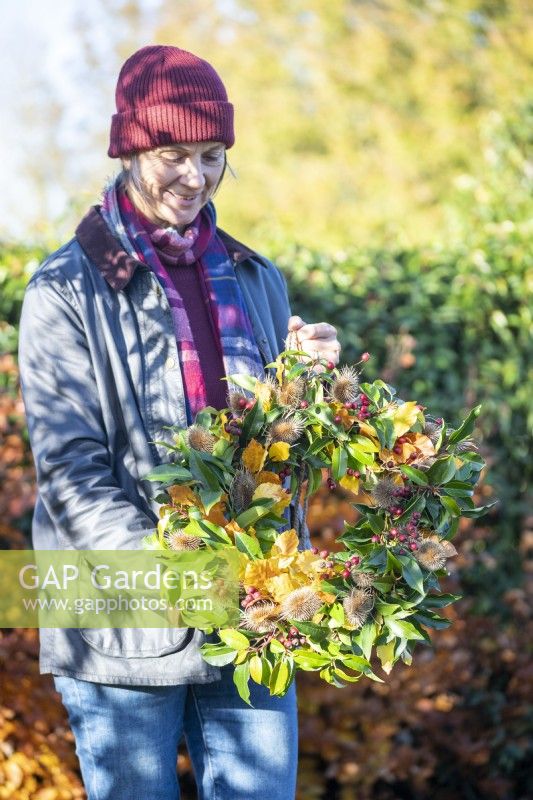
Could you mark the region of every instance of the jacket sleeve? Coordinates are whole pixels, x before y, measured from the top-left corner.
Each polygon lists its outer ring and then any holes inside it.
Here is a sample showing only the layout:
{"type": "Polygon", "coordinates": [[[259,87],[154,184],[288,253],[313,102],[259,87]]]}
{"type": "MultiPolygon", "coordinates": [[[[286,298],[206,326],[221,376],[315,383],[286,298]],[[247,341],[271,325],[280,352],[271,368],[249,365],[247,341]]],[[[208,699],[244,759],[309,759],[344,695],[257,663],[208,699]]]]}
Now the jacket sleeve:
{"type": "Polygon", "coordinates": [[[154,531],[154,521],[128,499],[114,477],[91,356],[79,313],[62,288],[52,284],[46,275],[36,273],[28,285],[24,299],[20,325],[19,360],[21,386],[40,497],[55,527],[60,547],[80,549],[139,549],[142,536],[154,531]]]}

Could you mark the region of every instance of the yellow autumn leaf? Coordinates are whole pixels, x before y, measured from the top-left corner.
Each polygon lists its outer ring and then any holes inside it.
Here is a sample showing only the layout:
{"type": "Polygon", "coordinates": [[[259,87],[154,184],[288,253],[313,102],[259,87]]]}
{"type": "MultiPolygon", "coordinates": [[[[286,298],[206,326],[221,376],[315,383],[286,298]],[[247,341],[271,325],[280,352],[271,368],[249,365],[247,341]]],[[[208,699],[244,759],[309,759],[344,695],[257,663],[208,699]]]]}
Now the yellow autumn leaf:
{"type": "Polygon", "coordinates": [[[276,442],[271,444],[269,448],[268,453],[270,459],[276,462],[282,462],[287,460],[289,456],[290,452],[290,445],[286,442],[276,442]]]}
{"type": "Polygon", "coordinates": [[[349,475],[346,475],[340,478],[339,483],[343,488],[355,494],[359,492],[360,479],[349,475]]]}
{"type": "Polygon", "coordinates": [[[175,511],[175,508],[171,505],[165,504],[160,506],[158,513],[160,518],[161,518],[167,514],[167,512],[171,512],[175,511]]]}
{"type": "Polygon", "coordinates": [[[276,500],[275,505],[273,505],[272,510],[275,513],[280,513],[290,504],[291,498],[290,492],[286,491],[279,485],[271,483],[263,483],[256,488],[253,495],[253,500],[267,499],[276,500]]]}
{"type": "Polygon", "coordinates": [[[278,474],[270,471],[260,471],[255,477],[257,485],[264,483],[281,484],[281,480],[278,474]]]}
{"type": "Polygon", "coordinates": [[[228,534],[233,540],[236,533],[244,533],[245,531],[234,519],[229,522],[225,522],[223,526],[228,534]]]}
{"type": "Polygon", "coordinates": [[[157,530],[160,541],[162,541],[165,532],[169,523],[172,511],[167,511],[164,515],[157,523],[157,530]]]}
{"type": "Polygon", "coordinates": [[[228,417],[226,413],[221,413],[219,418],[220,424],[220,431],[219,436],[224,439],[231,441],[233,436],[226,430],[226,425],[228,421],[228,417]]]}
{"type": "Polygon", "coordinates": [[[167,491],[171,498],[172,502],[175,506],[201,506],[201,503],[198,497],[192,490],[190,487],[181,485],[175,485],[169,487],[167,491]]]}
{"type": "Polygon", "coordinates": [[[263,588],[267,580],[275,575],[279,572],[276,559],[259,559],[248,563],[245,569],[244,577],[244,581],[245,586],[253,586],[259,589],[263,588]]]}
{"type": "Polygon", "coordinates": [[[408,435],[408,439],[419,452],[422,457],[436,456],[435,446],[429,437],[420,433],[412,433],[408,435]]]}
{"type": "Polygon", "coordinates": [[[265,583],[266,588],[276,602],[280,602],[293,591],[302,585],[300,582],[296,581],[287,573],[283,573],[269,578],[265,583]]]}
{"type": "Polygon", "coordinates": [[[408,401],[397,407],[392,414],[392,418],[395,436],[398,437],[409,431],[421,413],[415,401],[408,401]]]}
{"type": "Polygon", "coordinates": [[[378,441],[377,433],[373,426],[368,423],[364,421],[359,421],[359,431],[362,435],[366,436],[373,441],[378,441]]]}
{"type": "Polygon", "coordinates": [[[237,567],[238,579],[242,584],[246,584],[245,575],[247,566],[251,563],[250,558],[243,552],[237,550],[237,567]]]}
{"type": "Polygon", "coordinates": [[[360,504],[371,506],[375,504],[373,499],[371,495],[361,489],[355,497],[354,496],[354,501],[360,504]]]}
{"type": "Polygon", "coordinates": [[[266,459],[267,451],[257,440],[252,439],[243,451],[242,458],[242,462],[245,468],[254,473],[260,472],[266,459]]]}
{"type": "Polygon", "coordinates": [[[400,446],[401,448],[401,452],[397,453],[391,450],[386,449],[380,450],[379,456],[382,462],[386,464],[387,462],[391,461],[397,464],[403,464],[408,462],[412,454],[416,454],[416,448],[411,443],[407,442],[400,446]]]}
{"type": "Polygon", "coordinates": [[[294,568],[308,576],[315,576],[317,572],[321,571],[324,559],[323,559],[318,555],[313,554],[312,550],[306,550],[302,551],[298,551],[297,555],[294,561],[294,568]]]}
{"type": "Polygon", "coordinates": [[[293,555],[298,552],[298,546],[299,542],[297,534],[293,528],[280,534],[276,539],[270,551],[271,557],[278,556],[284,556],[293,555]]]}
{"type": "Polygon", "coordinates": [[[224,512],[226,508],[226,504],[221,501],[214,505],[206,516],[206,519],[210,522],[219,526],[224,527],[227,521],[225,515],[224,517],[224,512]]]}
{"type": "Polygon", "coordinates": [[[325,603],[334,603],[337,598],[337,596],[331,593],[326,592],[319,590],[318,589],[317,594],[321,600],[325,603]]]}
{"type": "Polygon", "coordinates": [[[250,676],[254,682],[260,684],[262,679],[262,662],[261,657],[254,653],[249,662],[250,670],[250,676]]]}
{"type": "Polygon", "coordinates": [[[273,396],[273,389],[271,385],[257,381],[255,386],[254,393],[258,402],[262,405],[263,411],[268,412],[271,408],[273,396]]]}

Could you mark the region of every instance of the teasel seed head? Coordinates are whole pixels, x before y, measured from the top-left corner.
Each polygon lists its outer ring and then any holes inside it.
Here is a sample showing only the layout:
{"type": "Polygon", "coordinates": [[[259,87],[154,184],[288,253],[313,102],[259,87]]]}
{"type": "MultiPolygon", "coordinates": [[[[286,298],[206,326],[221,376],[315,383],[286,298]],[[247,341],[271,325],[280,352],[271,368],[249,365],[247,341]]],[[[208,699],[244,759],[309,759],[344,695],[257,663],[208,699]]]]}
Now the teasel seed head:
{"type": "Polygon", "coordinates": [[[446,558],[452,557],[457,555],[457,551],[455,547],[449,540],[443,539],[439,539],[438,534],[432,534],[426,538],[425,541],[431,541],[439,543],[443,553],[446,558]]]}
{"type": "Polygon", "coordinates": [[[426,420],[423,430],[423,434],[429,438],[434,445],[436,444],[439,438],[441,430],[441,426],[431,421],[426,420]]]}
{"type": "Polygon", "coordinates": [[[359,381],[358,374],[354,368],[345,365],[340,371],[338,375],[332,383],[330,391],[335,400],[343,404],[347,403],[354,402],[359,393],[359,381]]]}
{"type": "Polygon", "coordinates": [[[314,589],[310,587],[303,587],[293,591],[282,600],[281,609],[281,617],[285,619],[294,619],[298,621],[306,621],[310,620],[322,605],[322,601],[314,589]]]}
{"type": "Polygon", "coordinates": [[[257,382],[254,391],[257,401],[264,407],[269,407],[272,403],[276,403],[278,400],[279,387],[274,377],[269,373],[262,380],[257,382]]]}
{"type": "Polygon", "coordinates": [[[298,440],[304,429],[303,423],[296,416],[285,416],[273,422],[268,431],[269,442],[285,442],[292,444],[298,440]]]}
{"type": "Polygon", "coordinates": [[[419,544],[418,549],[415,554],[415,556],[420,565],[429,571],[436,571],[445,567],[446,563],[446,559],[442,550],[439,544],[435,542],[427,541],[419,544]]]}
{"type": "Polygon", "coordinates": [[[271,632],[276,629],[277,605],[271,601],[260,601],[254,603],[246,608],[243,612],[241,624],[244,628],[261,633],[271,632]]]}
{"type": "Polygon", "coordinates": [[[351,569],[351,575],[352,579],[356,587],[360,589],[367,589],[372,587],[375,579],[375,575],[370,572],[362,572],[355,569],[351,569]]]}
{"type": "Polygon", "coordinates": [[[279,400],[282,405],[292,408],[298,407],[300,402],[303,397],[305,390],[305,382],[300,378],[286,382],[279,389],[279,400]]]}
{"type": "Polygon", "coordinates": [[[446,566],[446,559],[456,553],[455,547],[448,542],[440,542],[437,537],[430,537],[422,540],[419,544],[418,549],[414,555],[420,565],[429,571],[433,572],[442,569],[446,566]]]}
{"type": "Polygon", "coordinates": [[[191,425],[187,431],[187,442],[190,447],[195,450],[212,453],[215,442],[215,438],[211,432],[200,426],[196,425],[191,425]]]}
{"type": "Polygon", "coordinates": [[[397,505],[397,498],[394,494],[398,487],[396,485],[390,478],[383,478],[378,480],[377,484],[374,487],[371,494],[374,501],[380,508],[388,509],[397,505]]]}
{"type": "Polygon", "coordinates": [[[351,590],[350,594],[343,600],[343,606],[347,621],[355,627],[362,627],[366,621],[374,605],[374,594],[368,589],[355,588],[351,590]]]}
{"type": "Polygon", "coordinates": [[[248,508],[251,504],[254,492],[256,488],[256,483],[253,475],[249,470],[243,469],[237,471],[232,481],[230,489],[230,498],[233,508],[239,513],[248,508]]]}
{"type": "Polygon", "coordinates": [[[413,463],[420,469],[429,469],[436,460],[436,456],[427,456],[419,460],[415,459],[413,463]]]}
{"type": "Polygon", "coordinates": [[[460,454],[461,453],[472,451],[477,452],[478,448],[477,444],[473,440],[465,439],[457,444],[454,449],[456,453],[460,454]]]}
{"type": "Polygon", "coordinates": [[[170,549],[174,551],[190,551],[199,549],[202,543],[202,539],[193,535],[187,534],[181,530],[177,530],[173,532],[165,532],[165,538],[170,549]]]}
{"type": "Polygon", "coordinates": [[[227,397],[227,402],[228,406],[235,415],[240,416],[243,412],[243,408],[250,398],[241,392],[235,391],[229,391],[227,397]]]}

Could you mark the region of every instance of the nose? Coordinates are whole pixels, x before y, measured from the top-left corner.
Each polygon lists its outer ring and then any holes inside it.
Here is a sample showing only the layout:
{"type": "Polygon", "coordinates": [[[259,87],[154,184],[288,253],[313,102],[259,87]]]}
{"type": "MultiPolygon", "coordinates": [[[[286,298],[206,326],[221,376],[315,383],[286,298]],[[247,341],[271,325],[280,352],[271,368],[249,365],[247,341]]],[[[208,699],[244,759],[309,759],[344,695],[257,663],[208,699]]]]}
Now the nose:
{"type": "Polygon", "coordinates": [[[180,182],[192,188],[199,189],[203,188],[206,182],[205,177],[203,173],[201,157],[197,155],[186,157],[183,166],[183,172],[180,176],[180,182]]]}

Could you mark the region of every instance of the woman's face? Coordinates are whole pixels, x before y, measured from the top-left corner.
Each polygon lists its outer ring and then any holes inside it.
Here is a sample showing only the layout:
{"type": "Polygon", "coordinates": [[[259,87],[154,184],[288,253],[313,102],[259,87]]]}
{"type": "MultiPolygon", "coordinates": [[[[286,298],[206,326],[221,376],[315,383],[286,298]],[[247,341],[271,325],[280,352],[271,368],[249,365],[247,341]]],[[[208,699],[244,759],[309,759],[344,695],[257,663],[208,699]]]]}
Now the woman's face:
{"type": "MultiPolygon", "coordinates": [[[[132,201],[146,217],[155,223],[174,226],[181,232],[194,220],[202,207],[207,204],[217,187],[225,168],[225,144],[218,142],[199,142],[174,144],[139,153],[138,158],[138,165],[144,191],[142,197],[129,182],[128,193],[132,201]]],[[[124,166],[129,170],[131,159],[123,159],[124,166]]]]}

